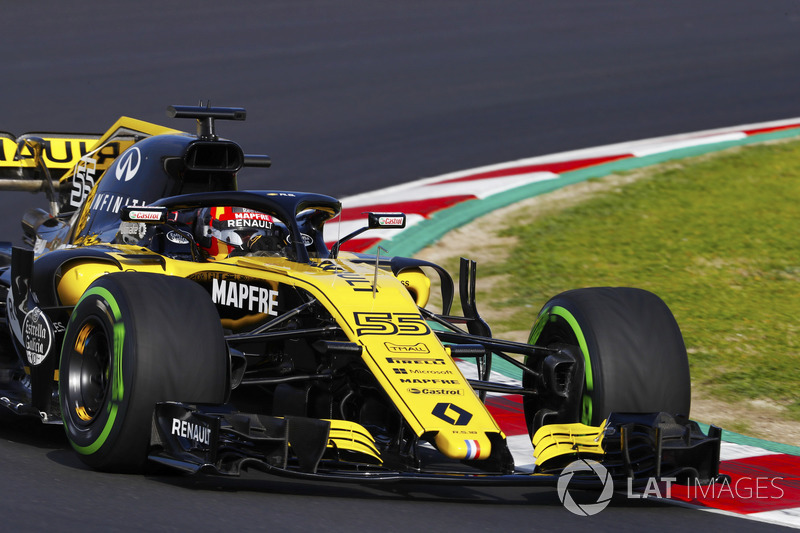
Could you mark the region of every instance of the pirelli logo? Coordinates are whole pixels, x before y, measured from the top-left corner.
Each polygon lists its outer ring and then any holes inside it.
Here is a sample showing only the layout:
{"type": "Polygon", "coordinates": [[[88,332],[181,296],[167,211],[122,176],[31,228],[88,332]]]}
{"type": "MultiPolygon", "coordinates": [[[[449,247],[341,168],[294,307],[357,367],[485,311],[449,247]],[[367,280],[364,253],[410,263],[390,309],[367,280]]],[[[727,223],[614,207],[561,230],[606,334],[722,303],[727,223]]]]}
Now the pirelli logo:
{"type": "Polygon", "coordinates": [[[446,363],[445,359],[435,358],[424,358],[402,357],[387,357],[386,361],[391,364],[414,365],[445,365],[446,363]]]}

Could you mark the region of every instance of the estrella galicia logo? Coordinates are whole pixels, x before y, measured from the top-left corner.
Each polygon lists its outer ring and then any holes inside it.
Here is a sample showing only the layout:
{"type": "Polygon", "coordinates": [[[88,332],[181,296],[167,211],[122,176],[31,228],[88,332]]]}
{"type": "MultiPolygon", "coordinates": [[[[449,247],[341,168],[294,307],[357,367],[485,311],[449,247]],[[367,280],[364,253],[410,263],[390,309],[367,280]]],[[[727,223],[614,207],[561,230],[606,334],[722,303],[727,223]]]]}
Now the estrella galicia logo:
{"type": "Polygon", "coordinates": [[[432,412],[433,415],[452,425],[461,426],[467,425],[471,419],[473,415],[467,411],[451,403],[438,403],[434,408],[432,412]]]}
{"type": "Polygon", "coordinates": [[[36,307],[26,314],[23,323],[23,330],[26,354],[29,363],[33,366],[41,364],[50,352],[54,337],[53,327],[46,315],[42,312],[40,308],[36,307]]]}
{"type": "Polygon", "coordinates": [[[179,233],[175,231],[169,231],[167,234],[167,239],[172,242],[176,244],[182,245],[189,244],[188,239],[179,233]]]}
{"type": "Polygon", "coordinates": [[[141,161],[141,154],[138,147],[134,146],[122,154],[115,169],[115,176],[118,181],[123,180],[126,182],[133,178],[138,171],[141,161]]]}
{"type": "MultiPolygon", "coordinates": [[[[302,241],[305,247],[306,246],[311,246],[314,242],[312,237],[304,233],[301,233],[302,241]]],[[[293,244],[292,243],[291,235],[288,235],[286,239],[289,244],[293,244]]]]}
{"type": "MultiPolygon", "coordinates": [[[[559,476],[557,484],[557,492],[560,500],[566,509],[574,514],[582,516],[591,516],[597,514],[606,508],[610,502],[613,492],[613,480],[605,467],[598,462],[590,459],[578,459],[565,467],[559,476]],[[592,503],[577,503],[568,490],[568,486],[575,473],[592,473],[599,478],[603,486],[602,490],[596,502],[592,503]]],[[[587,493],[583,489],[580,493],[587,493]]]]}

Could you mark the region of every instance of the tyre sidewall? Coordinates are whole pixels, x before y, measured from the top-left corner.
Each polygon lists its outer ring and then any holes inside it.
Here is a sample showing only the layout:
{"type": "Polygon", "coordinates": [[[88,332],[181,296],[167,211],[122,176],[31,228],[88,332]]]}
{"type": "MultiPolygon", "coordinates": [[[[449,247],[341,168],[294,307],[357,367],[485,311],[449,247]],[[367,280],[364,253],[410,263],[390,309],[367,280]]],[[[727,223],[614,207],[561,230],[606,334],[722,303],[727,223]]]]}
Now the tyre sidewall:
{"type": "MultiPolygon", "coordinates": [[[[80,354],[76,352],[76,343],[83,328],[88,325],[103,328],[110,347],[110,383],[101,412],[87,425],[78,418],[73,407],[67,404],[70,395],[64,391],[60,392],[62,413],[68,438],[72,446],[89,465],[99,465],[104,463],[109,450],[120,440],[120,433],[127,424],[126,416],[129,411],[133,392],[132,387],[136,377],[136,366],[135,339],[131,333],[135,330],[132,317],[123,298],[118,298],[101,283],[87,290],[77,305],[70,319],[62,348],[61,374],[66,381],[69,375],[68,365],[80,364],[80,354]]],[[[60,381],[60,387],[70,386],[64,381],[60,381]]]]}
{"type": "Polygon", "coordinates": [[[530,342],[542,345],[563,342],[579,346],[584,358],[586,377],[579,409],[575,421],[598,426],[610,412],[665,412],[688,415],[690,407],[690,383],[688,359],[683,339],[676,321],[666,305],[657,295],[640,289],[603,287],[568,291],[553,298],[544,306],[531,333],[530,342]]]}
{"type": "Polygon", "coordinates": [[[208,294],[196,283],[182,278],[150,273],[116,273],[104,275],[94,282],[78,302],[69,321],[62,350],[59,393],[66,432],[70,443],[86,464],[98,469],[119,472],[140,472],[146,460],[155,403],[165,401],[218,404],[224,403],[229,389],[227,352],[218,314],[208,294]],[[101,325],[106,332],[111,355],[108,375],[111,380],[102,409],[89,424],[82,422],[71,406],[69,365],[79,362],[75,347],[82,328],[87,323],[101,325]]]}

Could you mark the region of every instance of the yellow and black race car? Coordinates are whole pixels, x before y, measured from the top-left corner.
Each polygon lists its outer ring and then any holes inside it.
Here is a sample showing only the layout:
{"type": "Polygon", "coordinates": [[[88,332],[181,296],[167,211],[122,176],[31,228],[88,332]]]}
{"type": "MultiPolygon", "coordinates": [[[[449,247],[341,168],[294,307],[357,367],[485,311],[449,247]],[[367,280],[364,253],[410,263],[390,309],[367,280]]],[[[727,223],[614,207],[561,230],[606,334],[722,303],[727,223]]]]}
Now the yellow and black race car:
{"type": "Polygon", "coordinates": [[[324,224],[335,224],[342,204],[328,195],[286,191],[238,191],[237,172],[245,166],[269,167],[268,156],[245,155],[237,143],[217,137],[216,121],[245,119],[243,108],[171,106],[168,116],[197,120],[196,135],[123,117],[103,135],[0,135],[0,188],[46,192],[51,210],[30,209],[22,220],[26,247],[0,242],[0,405],[16,413],[64,425],[70,444],[85,463],[103,471],[137,472],[154,463],[181,471],[237,475],[244,469],[326,480],[554,485],[564,467],[579,458],[594,458],[619,482],[671,477],[687,482],[712,482],[718,475],[720,431],[713,427],[707,436],[689,419],[690,383],[687,356],[679,328],[665,304],[654,294],[631,288],[582,288],[555,296],[542,308],[527,344],[494,339],[475,305],[475,262],[462,260],[458,288],[461,316],[451,313],[457,286],[443,268],[422,260],[345,252],[341,245],[364,230],[404,227],[403,213],[368,213],[364,228],[342,238],[329,248],[322,237],[324,224]],[[516,468],[504,432],[485,406],[487,393],[520,396],[536,460],[535,470],[516,468]],[[492,362],[499,358],[520,369],[524,378],[517,384],[492,382],[492,362]],[[442,309],[428,309],[433,278],[441,293],[442,309]],[[476,373],[467,379],[462,362],[472,363],[476,373]]]}

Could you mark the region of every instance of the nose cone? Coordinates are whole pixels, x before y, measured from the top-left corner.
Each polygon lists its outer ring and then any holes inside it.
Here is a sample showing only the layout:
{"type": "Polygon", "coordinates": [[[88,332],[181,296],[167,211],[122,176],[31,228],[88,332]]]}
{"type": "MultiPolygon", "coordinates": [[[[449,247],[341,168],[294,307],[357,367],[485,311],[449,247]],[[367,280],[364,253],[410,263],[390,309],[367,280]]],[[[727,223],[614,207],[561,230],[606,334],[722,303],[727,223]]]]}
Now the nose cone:
{"type": "Polygon", "coordinates": [[[453,459],[466,460],[478,460],[487,459],[491,454],[491,443],[485,434],[473,434],[465,435],[457,431],[449,431],[445,430],[438,433],[435,438],[435,443],[438,449],[446,456],[453,459]]]}

